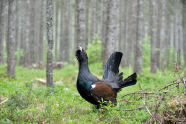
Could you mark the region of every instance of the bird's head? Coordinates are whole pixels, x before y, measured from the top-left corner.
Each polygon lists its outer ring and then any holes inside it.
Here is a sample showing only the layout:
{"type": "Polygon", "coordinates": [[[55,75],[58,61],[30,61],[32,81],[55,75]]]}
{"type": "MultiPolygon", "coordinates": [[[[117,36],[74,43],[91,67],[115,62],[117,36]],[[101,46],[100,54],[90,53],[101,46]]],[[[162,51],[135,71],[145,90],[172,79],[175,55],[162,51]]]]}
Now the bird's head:
{"type": "Polygon", "coordinates": [[[88,60],[88,57],[86,51],[84,51],[82,47],[79,46],[79,50],[76,51],[76,57],[79,62],[86,61],[84,60],[88,60]]]}

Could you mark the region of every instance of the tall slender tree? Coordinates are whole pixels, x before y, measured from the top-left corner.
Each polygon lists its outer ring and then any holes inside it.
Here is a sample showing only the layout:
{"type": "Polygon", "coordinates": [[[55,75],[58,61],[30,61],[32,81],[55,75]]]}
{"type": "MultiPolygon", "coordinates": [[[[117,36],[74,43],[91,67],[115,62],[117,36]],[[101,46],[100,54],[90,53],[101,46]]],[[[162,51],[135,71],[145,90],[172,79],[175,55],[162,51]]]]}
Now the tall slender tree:
{"type": "Polygon", "coordinates": [[[115,47],[115,43],[119,36],[118,28],[120,28],[117,25],[117,21],[119,20],[117,20],[119,15],[115,14],[120,10],[118,10],[119,8],[118,6],[119,0],[109,0],[107,5],[108,5],[107,12],[107,23],[106,36],[105,45],[105,49],[103,50],[105,50],[104,54],[105,52],[104,58],[103,65],[106,65],[106,63],[109,57],[112,53],[113,52],[114,52],[115,47]]]}
{"type": "Polygon", "coordinates": [[[83,46],[81,47],[85,48],[85,7],[84,0],[76,0],[77,6],[77,12],[78,10],[77,15],[77,32],[76,30],[77,34],[77,45],[79,46],[83,46]]]}
{"type": "Polygon", "coordinates": [[[161,41],[161,57],[162,55],[161,60],[161,64],[162,70],[164,73],[165,65],[164,67],[165,63],[165,51],[166,47],[165,49],[166,37],[167,37],[166,34],[166,26],[167,28],[166,22],[167,24],[166,19],[166,1],[168,0],[162,0],[162,16],[161,14],[162,18],[161,23],[162,21],[161,28],[161,39],[160,37],[161,41]]]}
{"type": "Polygon", "coordinates": [[[21,9],[22,7],[21,12],[21,17],[22,15],[21,22],[21,27],[20,31],[21,29],[20,33],[21,37],[20,35],[20,41],[19,50],[20,48],[19,54],[20,58],[19,56],[19,65],[24,65],[25,63],[25,47],[24,49],[26,42],[25,37],[26,31],[25,32],[26,26],[26,19],[25,19],[27,11],[25,11],[25,8],[27,8],[28,10],[27,3],[26,1],[23,2],[22,0],[21,9]],[[25,42],[23,42],[24,40],[25,42]]]}
{"type": "Polygon", "coordinates": [[[184,26],[183,29],[183,35],[184,33],[183,38],[184,36],[183,40],[184,38],[183,44],[183,48],[184,52],[182,53],[184,53],[184,57],[185,65],[184,65],[186,69],[186,1],[183,1],[183,23],[184,21],[183,26],[184,26]]]}
{"type": "MultiPolygon", "coordinates": [[[[178,29],[179,31],[178,26],[178,20],[179,22],[178,17],[178,11],[179,7],[178,9],[179,5],[178,1],[174,1],[174,45],[175,51],[178,51],[178,41],[179,43],[178,36],[178,29]]],[[[174,58],[176,58],[174,53],[173,59],[174,58]]],[[[174,60],[175,62],[177,61],[175,60],[174,60]]]]}
{"type": "Polygon", "coordinates": [[[30,25],[29,29],[30,27],[30,33],[29,35],[30,39],[29,37],[30,46],[29,44],[30,48],[30,59],[31,57],[30,61],[31,63],[35,63],[36,58],[35,53],[35,4],[36,0],[30,0],[30,5],[31,9],[29,13],[30,13],[29,18],[30,16],[30,23],[29,27],[30,25]]]}
{"type": "Polygon", "coordinates": [[[5,23],[5,18],[4,20],[5,16],[5,13],[6,9],[5,11],[6,4],[6,0],[2,0],[1,3],[1,9],[0,13],[1,11],[0,16],[0,28],[1,26],[0,31],[0,63],[3,64],[4,64],[4,37],[5,23]]]}
{"type": "Polygon", "coordinates": [[[64,10],[65,12],[64,7],[65,9],[64,4],[64,2],[65,1],[61,2],[61,18],[60,31],[60,61],[63,61],[64,57],[64,51],[63,47],[64,45],[64,22],[63,24],[64,20],[64,10]]]}
{"type": "Polygon", "coordinates": [[[75,52],[77,49],[77,41],[76,43],[77,39],[77,12],[78,14],[77,7],[77,2],[75,2],[74,9],[75,7],[74,12],[75,10],[74,15],[75,17],[74,22],[75,20],[74,29],[75,29],[74,34],[74,42],[75,40],[74,47],[75,45],[74,50],[75,52]]]}
{"type": "Polygon", "coordinates": [[[122,18],[123,26],[123,33],[122,31],[123,39],[122,50],[124,55],[122,56],[124,56],[122,59],[121,66],[124,67],[126,66],[126,59],[124,59],[124,57],[128,56],[127,55],[126,48],[127,50],[126,46],[127,40],[127,35],[126,37],[127,31],[127,19],[128,21],[127,14],[127,6],[128,0],[124,0],[123,3],[123,20],[122,18]]]}
{"type": "MultiPolygon", "coordinates": [[[[21,12],[22,8],[22,3],[24,3],[20,0],[17,0],[17,1],[16,5],[17,3],[16,7],[17,5],[16,9],[17,13],[16,18],[16,32],[15,36],[16,44],[16,51],[19,50],[19,51],[17,52],[21,52],[20,51],[19,47],[20,48],[21,41],[21,37],[22,23],[23,25],[22,20],[23,16],[22,15],[22,10],[21,12]]],[[[19,62],[20,59],[19,59],[21,55],[19,54],[18,58],[15,59],[19,62]]]]}
{"type": "MultiPolygon", "coordinates": [[[[36,53],[39,53],[39,45],[40,39],[39,41],[40,37],[40,28],[41,14],[41,9],[43,8],[40,8],[43,1],[37,0],[35,2],[35,24],[34,31],[35,29],[34,34],[34,60],[35,58],[34,63],[35,63],[39,61],[39,54],[36,53]]],[[[43,12],[46,13],[46,11],[43,12]]],[[[44,23],[45,25],[45,22],[44,23]]]]}
{"type": "Polygon", "coordinates": [[[70,23],[69,18],[70,4],[71,0],[65,0],[66,7],[65,14],[65,37],[64,44],[65,48],[64,46],[65,50],[64,55],[64,60],[68,62],[69,60],[69,21],[70,23]]]}
{"type": "Polygon", "coordinates": [[[46,71],[47,85],[48,86],[53,88],[53,43],[54,45],[53,36],[53,7],[52,0],[47,0],[47,11],[46,9],[47,15],[46,13],[47,19],[47,37],[48,43],[47,58],[47,62],[46,69],[47,67],[46,71]]]}
{"type": "Polygon", "coordinates": [[[16,4],[16,0],[9,0],[9,4],[8,17],[8,33],[7,48],[7,56],[8,54],[7,63],[7,75],[10,77],[15,77],[15,14],[16,4]]]}
{"type": "Polygon", "coordinates": [[[127,4],[127,17],[126,32],[126,38],[125,47],[125,51],[126,55],[124,56],[126,61],[124,62],[126,62],[126,66],[130,67],[131,65],[131,60],[132,46],[132,39],[131,35],[132,31],[132,25],[131,27],[132,23],[132,8],[131,10],[133,2],[128,1],[127,4]]]}
{"type": "Polygon", "coordinates": [[[43,51],[44,37],[45,27],[44,29],[45,25],[45,12],[46,14],[45,8],[46,4],[45,0],[44,0],[41,2],[40,17],[40,30],[39,41],[39,45],[38,43],[39,47],[39,61],[42,62],[43,60],[43,51]]]}
{"type": "Polygon", "coordinates": [[[30,50],[30,35],[29,37],[30,33],[30,20],[29,15],[31,15],[30,12],[31,12],[30,8],[31,10],[30,5],[30,0],[27,0],[25,11],[26,11],[25,14],[25,26],[24,30],[26,31],[25,34],[25,40],[24,55],[24,60],[25,58],[24,63],[25,61],[24,66],[27,67],[31,65],[30,50]]]}
{"type": "Polygon", "coordinates": [[[87,49],[87,47],[89,40],[89,12],[90,0],[86,0],[85,5],[86,5],[85,18],[85,49],[87,49]]]}
{"type": "Polygon", "coordinates": [[[150,25],[149,23],[150,21],[149,22],[150,18],[149,20],[150,16],[149,12],[150,6],[149,7],[150,0],[144,0],[144,6],[145,4],[144,9],[144,23],[145,27],[144,32],[145,35],[150,35],[150,25]]]}
{"type": "Polygon", "coordinates": [[[59,30],[58,26],[59,14],[59,1],[57,0],[55,0],[55,5],[56,3],[55,8],[55,35],[54,33],[55,39],[55,61],[57,61],[58,57],[58,38],[59,40],[58,35],[58,28],[59,30]]]}
{"type": "MultiPolygon", "coordinates": [[[[102,46],[105,46],[106,35],[106,31],[107,25],[106,26],[107,22],[107,3],[108,5],[107,0],[102,0],[101,3],[101,13],[102,11],[101,22],[102,23],[101,26],[102,24],[101,31],[101,36],[102,46]]],[[[104,61],[105,52],[105,48],[103,48],[102,55],[102,61],[104,61]]],[[[102,65],[103,70],[105,67],[105,65],[106,63],[102,65]]]]}
{"type": "Polygon", "coordinates": [[[161,66],[160,61],[160,56],[161,44],[161,40],[160,42],[161,38],[161,32],[162,26],[161,28],[162,20],[162,4],[161,6],[162,2],[161,0],[156,1],[158,2],[157,5],[158,9],[157,16],[158,14],[157,19],[158,17],[157,21],[158,19],[157,28],[157,37],[156,50],[157,48],[156,54],[157,64],[157,68],[161,69],[160,68],[160,64],[161,66]]]}
{"type": "Polygon", "coordinates": [[[120,32],[120,11],[119,4],[120,0],[116,1],[118,2],[116,6],[117,8],[115,12],[116,23],[116,27],[115,32],[116,36],[114,37],[116,37],[115,42],[115,49],[116,51],[120,51],[120,47],[121,41],[119,40],[120,32]]]}
{"type": "Polygon", "coordinates": [[[94,39],[96,32],[96,4],[97,0],[91,0],[91,32],[90,41],[91,43],[94,39]]]}
{"type": "Polygon", "coordinates": [[[144,19],[143,14],[143,10],[144,0],[138,0],[137,15],[137,32],[136,30],[137,35],[135,36],[137,36],[135,51],[134,68],[134,72],[141,73],[143,72],[143,68],[142,70],[143,65],[142,52],[143,52],[142,47],[143,39],[144,35],[144,31],[143,27],[144,27],[143,17],[144,19]]]}
{"type": "MultiPolygon", "coordinates": [[[[131,56],[131,59],[134,59],[134,58],[136,55],[135,56],[136,51],[135,53],[136,48],[135,50],[136,47],[137,33],[137,22],[138,24],[137,20],[138,12],[137,14],[138,10],[138,0],[133,0],[132,5],[132,10],[131,14],[132,12],[131,21],[130,28],[131,26],[130,31],[130,47],[128,53],[129,51],[131,55],[133,52],[133,58],[131,56]],[[136,32],[136,33],[132,33],[132,32],[136,32]]],[[[133,67],[134,65],[134,61],[131,61],[130,63],[133,67]]]]}
{"type": "Polygon", "coordinates": [[[181,37],[182,33],[182,30],[181,32],[182,28],[182,23],[181,25],[182,19],[182,11],[181,0],[177,0],[178,4],[177,8],[178,18],[178,22],[177,26],[178,30],[178,63],[180,67],[181,63],[181,52],[182,48],[181,47],[182,43],[181,39],[182,41],[182,35],[181,37]]]}
{"type": "Polygon", "coordinates": [[[158,20],[157,15],[158,10],[157,5],[157,0],[150,1],[151,3],[151,73],[156,73],[157,71],[157,64],[156,53],[157,55],[156,51],[157,35],[157,22],[158,22],[157,18],[158,20]]]}

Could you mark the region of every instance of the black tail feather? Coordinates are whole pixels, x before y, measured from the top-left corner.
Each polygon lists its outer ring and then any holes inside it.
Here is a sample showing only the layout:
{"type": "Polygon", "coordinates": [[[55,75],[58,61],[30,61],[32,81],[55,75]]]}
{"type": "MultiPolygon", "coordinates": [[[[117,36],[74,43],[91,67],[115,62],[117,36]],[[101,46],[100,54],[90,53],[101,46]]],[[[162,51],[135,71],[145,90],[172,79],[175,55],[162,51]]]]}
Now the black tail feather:
{"type": "Polygon", "coordinates": [[[103,78],[104,81],[106,79],[110,76],[108,75],[109,73],[107,72],[111,71],[115,73],[116,75],[119,71],[119,67],[122,57],[123,54],[120,52],[115,52],[111,54],[109,58],[105,67],[103,78]]]}
{"type": "Polygon", "coordinates": [[[121,88],[133,85],[135,85],[137,81],[136,78],[137,78],[137,74],[135,73],[132,74],[132,75],[127,78],[123,80],[123,82],[120,87],[121,88]]]}

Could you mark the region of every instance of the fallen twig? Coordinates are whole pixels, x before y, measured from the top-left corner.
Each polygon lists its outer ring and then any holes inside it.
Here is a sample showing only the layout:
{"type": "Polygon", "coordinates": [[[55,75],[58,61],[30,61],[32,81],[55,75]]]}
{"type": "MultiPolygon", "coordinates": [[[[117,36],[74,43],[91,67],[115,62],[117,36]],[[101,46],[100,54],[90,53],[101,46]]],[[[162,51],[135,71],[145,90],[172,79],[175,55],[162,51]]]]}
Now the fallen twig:
{"type": "Polygon", "coordinates": [[[39,78],[35,78],[35,80],[40,82],[46,84],[46,80],[39,78]]]}
{"type": "Polygon", "coordinates": [[[8,97],[7,99],[1,102],[0,105],[1,105],[7,101],[8,101],[8,97]]]}
{"type": "Polygon", "coordinates": [[[151,122],[153,117],[155,124],[157,120],[158,121],[156,118],[158,113],[158,109],[160,106],[165,97],[164,94],[161,100],[158,104],[159,105],[156,105],[155,109],[153,113],[153,115],[152,113],[146,123],[146,124],[150,123],[149,124],[153,123],[151,122]]]}
{"type": "Polygon", "coordinates": [[[124,99],[119,101],[124,101],[128,103],[131,103],[131,101],[124,99]]]}
{"type": "Polygon", "coordinates": [[[175,84],[179,84],[181,82],[177,81],[179,82],[168,84],[170,85],[165,86],[158,91],[160,91],[169,87],[170,86],[174,85],[175,84]]]}
{"type": "Polygon", "coordinates": [[[143,91],[145,92],[137,92],[129,93],[121,97],[122,98],[129,95],[134,94],[156,94],[153,92],[149,92],[143,91]]]}
{"type": "Polygon", "coordinates": [[[177,119],[177,118],[170,119],[166,117],[164,117],[164,120],[170,121],[176,123],[176,122],[180,122],[181,124],[185,124],[186,123],[186,119],[185,118],[181,118],[177,119]]]}
{"type": "Polygon", "coordinates": [[[144,101],[141,101],[144,103],[145,107],[150,115],[152,116],[152,115],[147,106],[146,106],[144,101]]]}

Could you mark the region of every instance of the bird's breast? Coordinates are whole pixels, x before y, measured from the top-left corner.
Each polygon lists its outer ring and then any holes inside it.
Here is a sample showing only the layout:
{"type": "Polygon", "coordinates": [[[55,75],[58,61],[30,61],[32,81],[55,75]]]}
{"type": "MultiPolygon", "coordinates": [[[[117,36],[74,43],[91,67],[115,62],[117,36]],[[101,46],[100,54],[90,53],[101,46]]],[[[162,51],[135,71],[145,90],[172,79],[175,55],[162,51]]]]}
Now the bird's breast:
{"type": "MultiPolygon", "coordinates": [[[[93,104],[98,104],[93,98],[91,94],[90,95],[90,90],[92,86],[92,83],[94,82],[84,82],[79,79],[77,81],[77,89],[79,93],[81,96],[82,97],[89,102],[93,104]]],[[[93,86],[94,88],[94,85],[93,86]]]]}

